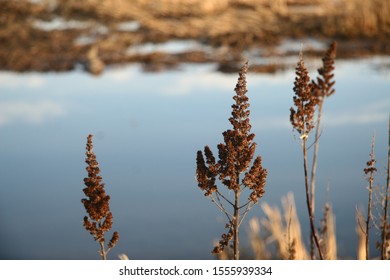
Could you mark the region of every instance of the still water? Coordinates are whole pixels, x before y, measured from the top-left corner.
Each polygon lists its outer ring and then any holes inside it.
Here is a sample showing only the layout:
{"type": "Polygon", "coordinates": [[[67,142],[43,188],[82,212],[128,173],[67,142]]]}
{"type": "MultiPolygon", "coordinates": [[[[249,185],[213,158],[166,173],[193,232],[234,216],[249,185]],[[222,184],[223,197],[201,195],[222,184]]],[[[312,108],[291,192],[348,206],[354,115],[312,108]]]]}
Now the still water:
{"type": "MultiPolygon", "coordinates": [[[[185,65],[179,69],[161,73],[143,73],[138,65],[108,69],[100,78],[78,71],[67,73],[25,73],[0,72],[0,259],[98,259],[98,246],[81,224],[86,211],[80,201],[83,197],[83,179],[86,175],[84,158],[86,138],[89,133],[95,134],[94,147],[108,194],[114,219],[113,229],[120,232],[119,244],[108,256],[115,260],[120,253],[126,253],[130,259],[211,259],[212,245],[224,231],[224,217],[198,188],[195,176],[196,151],[208,144],[216,154],[216,145],[222,141],[222,132],[229,128],[233,91],[238,75],[217,73],[213,64],[185,65]]],[[[381,57],[367,60],[349,61],[336,61],[336,94],[327,100],[324,106],[323,132],[320,141],[317,190],[317,225],[320,219],[326,195],[326,184],[330,186],[329,200],[335,213],[339,255],[344,258],[356,257],[355,209],[366,205],[367,193],[363,170],[369,157],[371,137],[376,131],[376,150],[378,173],[378,184],[383,186],[387,152],[387,122],[390,111],[390,70],[381,69],[382,62],[390,59],[381,57]]],[[[258,147],[256,154],[260,154],[269,173],[263,202],[280,205],[280,199],[290,191],[294,193],[300,219],[307,242],[308,223],[304,193],[302,161],[299,138],[294,136],[289,121],[289,109],[292,104],[294,69],[293,63],[290,70],[272,75],[248,74],[248,83],[252,127],[258,147]]],[[[248,217],[265,217],[260,206],[255,206],[248,217]]],[[[307,62],[313,77],[321,60],[307,62]]],[[[241,238],[245,240],[248,224],[243,222],[241,238]]]]}

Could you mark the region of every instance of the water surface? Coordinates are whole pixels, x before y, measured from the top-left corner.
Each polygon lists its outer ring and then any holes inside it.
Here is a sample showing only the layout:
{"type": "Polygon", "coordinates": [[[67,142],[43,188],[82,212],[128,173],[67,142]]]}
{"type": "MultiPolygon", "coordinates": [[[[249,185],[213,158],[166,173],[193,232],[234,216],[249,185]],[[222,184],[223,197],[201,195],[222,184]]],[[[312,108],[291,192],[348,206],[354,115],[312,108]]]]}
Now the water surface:
{"type": "MultiPolygon", "coordinates": [[[[100,78],[78,71],[67,73],[25,73],[0,72],[0,216],[2,223],[0,242],[2,259],[97,259],[98,246],[81,225],[86,211],[80,201],[83,197],[83,179],[86,175],[84,158],[86,138],[89,133],[95,134],[94,145],[114,217],[113,229],[120,232],[120,241],[109,257],[116,259],[119,253],[125,253],[132,259],[209,259],[213,243],[224,231],[224,216],[198,189],[195,175],[196,151],[208,144],[217,155],[216,145],[223,140],[221,133],[230,127],[229,121],[233,94],[238,75],[217,73],[213,64],[200,65],[184,65],[179,69],[162,73],[143,73],[138,65],[108,69],[100,78]]],[[[330,185],[329,199],[335,213],[340,257],[355,257],[356,244],[355,223],[355,209],[366,205],[367,193],[363,170],[369,158],[371,137],[376,132],[376,151],[378,171],[378,185],[383,184],[387,152],[387,122],[390,110],[390,73],[387,69],[379,71],[380,62],[387,58],[352,61],[338,61],[336,67],[336,94],[326,101],[318,165],[317,201],[318,225],[326,196],[326,184],[330,185]]],[[[263,156],[263,164],[269,171],[264,200],[271,204],[280,204],[280,198],[290,191],[294,193],[303,229],[307,239],[308,223],[305,203],[301,152],[298,137],[293,135],[289,119],[289,109],[292,104],[294,68],[274,75],[248,74],[248,83],[252,127],[258,147],[256,154],[263,156]]],[[[260,206],[252,208],[250,217],[265,217],[260,206]]],[[[309,61],[310,73],[314,75],[320,61],[309,61]]],[[[243,223],[242,239],[248,224],[243,223]]]]}

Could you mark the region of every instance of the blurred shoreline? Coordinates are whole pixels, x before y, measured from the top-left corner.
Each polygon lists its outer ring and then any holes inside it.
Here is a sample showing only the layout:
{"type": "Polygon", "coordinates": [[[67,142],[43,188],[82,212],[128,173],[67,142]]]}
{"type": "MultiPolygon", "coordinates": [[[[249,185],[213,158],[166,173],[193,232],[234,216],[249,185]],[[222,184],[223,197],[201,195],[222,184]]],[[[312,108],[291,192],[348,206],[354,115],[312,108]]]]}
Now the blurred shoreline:
{"type": "Polygon", "coordinates": [[[142,63],[144,71],[161,71],[178,67],[182,63],[218,63],[218,71],[227,72],[236,72],[243,59],[251,60],[251,72],[274,73],[285,68],[289,57],[298,53],[300,49],[292,46],[291,42],[302,42],[302,49],[306,56],[321,56],[329,43],[335,40],[338,44],[338,58],[350,59],[390,54],[390,2],[378,0],[363,1],[355,0],[256,0],[215,0],[211,1],[191,0],[88,0],[84,1],[64,0],[20,1],[0,0],[0,69],[19,72],[32,71],[44,72],[53,71],[70,71],[80,67],[93,74],[101,74],[106,66],[134,63],[142,63]]]}

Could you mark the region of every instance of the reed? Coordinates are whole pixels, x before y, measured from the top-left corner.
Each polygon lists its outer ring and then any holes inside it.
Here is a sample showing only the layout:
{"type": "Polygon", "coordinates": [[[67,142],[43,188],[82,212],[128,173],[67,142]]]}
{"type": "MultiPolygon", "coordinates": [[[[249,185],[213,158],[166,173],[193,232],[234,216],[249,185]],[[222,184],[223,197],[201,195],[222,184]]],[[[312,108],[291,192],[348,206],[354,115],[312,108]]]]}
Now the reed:
{"type": "Polygon", "coordinates": [[[217,254],[222,252],[231,242],[233,249],[233,258],[238,261],[239,257],[239,228],[247,214],[263,195],[266,182],[267,170],[262,167],[262,158],[258,155],[252,163],[256,147],[254,140],[255,134],[250,132],[251,128],[249,116],[250,114],[246,84],[246,76],[248,68],[248,61],[242,67],[239,73],[239,77],[235,89],[236,94],[233,98],[235,102],[232,106],[232,115],[229,120],[234,129],[229,129],[223,132],[224,142],[218,145],[218,154],[219,160],[217,162],[210,148],[206,146],[204,147],[204,157],[202,151],[198,151],[196,159],[197,164],[196,173],[199,188],[203,191],[205,196],[210,198],[213,203],[225,214],[228,222],[226,225],[228,232],[223,234],[219,243],[211,253],[217,254]],[[223,186],[229,191],[233,191],[234,197],[232,198],[222,193],[223,186]],[[249,190],[249,197],[241,203],[242,194],[245,190],[249,190]],[[217,185],[218,178],[222,186],[217,185]],[[231,208],[230,212],[227,207],[231,208]]]}
{"type": "Polygon", "coordinates": [[[87,198],[83,198],[81,201],[89,215],[84,217],[83,224],[86,230],[94,237],[95,241],[99,243],[100,247],[99,253],[104,261],[107,259],[107,255],[110,250],[115,247],[119,239],[119,232],[114,232],[106,247],[104,234],[112,229],[113,216],[110,210],[109,202],[110,200],[110,196],[106,194],[105,185],[102,181],[102,177],[99,175],[100,171],[96,156],[93,150],[93,141],[92,143],[93,136],[89,135],[87,139],[86,152],[86,158],[88,177],[84,178],[84,183],[86,186],[83,191],[87,198]]]}

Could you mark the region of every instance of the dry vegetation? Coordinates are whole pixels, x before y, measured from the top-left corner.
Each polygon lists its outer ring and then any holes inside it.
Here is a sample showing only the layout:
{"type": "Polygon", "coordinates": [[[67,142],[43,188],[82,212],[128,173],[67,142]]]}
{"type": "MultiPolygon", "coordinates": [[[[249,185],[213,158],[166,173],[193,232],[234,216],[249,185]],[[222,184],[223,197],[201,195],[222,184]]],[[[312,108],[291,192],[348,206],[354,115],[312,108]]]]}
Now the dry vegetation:
{"type": "Polygon", "coordinates": [[[255,135],[250,132],[251,128],[249,116],[250,114],[249,105],[249,101],[247,96],[246,77],[248,66],[246,62],[240,71],[238,81],[235,89],[236,95],[232,98],[236,101],[232,106],[232,116],[229,120],[233,127],[233,130],[229,129],[223,133],[224,139],[224,143],[218,144],[218,161],[217,163],[210,148],[207,145],[204,150],[205,160],[201,151],[197,151],[197,168],[196,172],[198,185],[205,194],[206,197],[210,197],[213,203],[225,214],[228,221],[226,225],[228,233],[222,235],[218,245],[214,248],[213,253],[218,254],[222,252],[232,241],[233,255],[234,260],[239,260],[239,228],[248,212],[258,201],[264,194],[267,174],[267,170],[262,167],[262,160],[261,156],[257,156],[252,163],[257,144],[253,142],[255,135]],[[223,194],[222,188],[217,185],[217,178],[221,181],[222,185],[234,193],[234,198],[229,197],[227,194],[223,194]],[[248,198],[243,201],[241,200],[245,190],[249,191],[248,198]],[[226,210],[232,207],[232,211],[226,210]]]}
{"type": "MultiPolygon", "coordinates": [[[[249,102],[247,95],[246,78],[248,67],[247,61],[241,68],[233,99],[232,114],[229,120],[233,128],[223,132],[224,143],[218,144],[218,161],[214,156],[210,148],[206,145],[203,152],[198,150],[196,158],[196,177],[199,187],[206,197],[210,199],[226,217],[227,221],[226,225],[227,233],[224,233],[212,252],[220,259],[232,259],[237,260],[241,258],[270,259],[283,259],[287,260],[308,259],[334,260],[338,258],[335,221],[330,201],[325,202],[322,220],[316,219],[314,214],[316,164],[319,148],[319,132],[324,101],[335,92],[333,87],[335,83],[333,72],[336,54],[336,43],[332,43],[322,59],[323,65],[318,70],[317,80],[311,80],[301,52],[297,65],[294,85],[293,105],[290,110],[290,120],[294,130],[298,134],[303,157],[304,187],[310,232],[310,248],[306,248],[293,196],[291,193],[282,199],[283,214],[277,207],[270,206],[265,201],[261,205],[266,217],[259,222],[255,217],[250,220],[248,234],[252,252],[240,255],[239,229],[248,213],[264,196],[267,174],[267,170],[263,168],[261,156],[254,157],[257,145],[254,141],[255,135],[251,132],[249,102]],[[308,161],[308,140],[314,132],[314,142],[311,146],[315,145],[312,164],[308,161]]],[[[372,231],[376,231],[379,238],[376,242],[380,260],[390,260],[390,230],[389,215],[390,183],[390,117],[389,119],[389,133],[387,176],[387,184],[381,188],[374,188],[375,174],[377,170],[375,156],[375,137],[373,137],[369,159],[362,171],[367,176],[368,204],[366,210],[356,209],[356,231],[358,236],[357,259],[370,259],[369,245],[372,240],[372,231]],[[377,199],[375,204],[376,214],[374,210],[373,197],[377,199]]],[[[92,149],[92,135],[88,136],[86,159],[88,175],[84,180],[86,187],[83,191],[88,198],[81,200],[90,216],[84,218],[84,226],[101,246],[100,254],[105,260],[108,251],[117,243],[119,236],[116,231],[105,249],[104,233],[110,230],[112,225],[112,215],[109,209],[110,197],[106,195],[95,154],[92,149]]],[[[127,259],[126,255],[121,255],[120,259],[127,259]]]]}
{"type": "Polygon", "coordinates": [[[119,239],[119,232],[114,232],[106,247],[105,233],[111,230],[113,222],[113,216],[110,210],[109,202],[111,197],[106,194],[105,185],[102,181],[102,177],[99,175],[100,173],[99,165],[96,159],[96,156],[93,150],[93,144],[92,140],[93,136],[89,135],[87,139],[86,152],[86,158],[88,177],[84,178],[84,183],[87,187],[82,190],[87,197],[81,200],[88,214],[83,220],[83,224],[86,230],[94,237],[95,241],[99,243],[100,247],[99,253],[104,261],[105,259],[106,261],[108,252],[116,245],[119,239]]]}
{"type": "MultiPolygon", "coordinates": [[[[390,22],[390,2],[379,0],[362,1],[356,0],[329,1],[325,0],[223,0],[206,1],[196,0],[88,0],[84,1],[66,0],[18,1],[0,0],[0,61],[1,69],[17,71],[64,71],[73,69],[79,65],[94,74],[100,74],[106,65],[140,62],[144,64],[146,69],[154,71],[173,67],[182,62],[217,62],[221,71],[238,71],[243,50],[261,49],[261,56],[289,55],[289,53],[277,53],[275,46],[286,38],[316,38],[324,41],[337,39],[339,43],[339,57],[353,57],[370,54],[389,54],[390,22]],[[140,46],[147,43],[167,42],[173,40],[194,40],[205,46],[185,51],[172,53],[161,51],[147,53],[129,52],[129,48],[140,46]],[[64,23],[60,28],[44,29],[39,27],[56,19],[62,19],[64,23]],[[135,23],[132,28],[125,30],[122,23],[135,23]]],[[[252,69],[261,72],[270,72],[283,68],[283,64],[252,65],[252,69]]],[[[305,49],[306,55],[314,51],[305,49]]]]}

